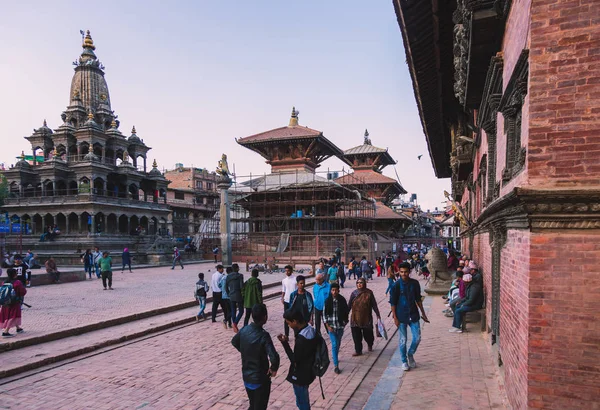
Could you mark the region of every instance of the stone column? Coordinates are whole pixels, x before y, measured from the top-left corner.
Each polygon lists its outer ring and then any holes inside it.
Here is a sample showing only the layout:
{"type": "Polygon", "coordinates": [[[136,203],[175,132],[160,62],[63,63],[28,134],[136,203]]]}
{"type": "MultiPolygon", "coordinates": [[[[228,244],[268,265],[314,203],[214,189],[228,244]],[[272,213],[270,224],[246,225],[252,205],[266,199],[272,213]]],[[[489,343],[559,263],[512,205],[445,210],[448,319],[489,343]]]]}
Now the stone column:
{"type": "Polygon", "coordinates": [[[36,166],[37,164],[36,154],[35,149],[32,150],[33,160],[33,165],[36,166]]]}
{"type": "Polygon", "coordinates": [[[96,216],[93,214],[91,214],[91,233],[94,234],[96,233],[96,216]]]}
{"type": "MultiPolygon", "coordinates": [[[[81,225],[82,225],[81,221],[82,217],[82,215],[78,215],[78,233],[81,233],[82,231],[81,225]]],[[[87,224],[87,221],[86,222],[87,224]]]]}
{"type": "Polygon", "coordinates": [[[65,234],[69,234],[70,232],[69,215],[71,214],[67,214],[66,217],[66,223],[65,234]]]}
{"type": "Polygon", "coordinates": [[[225,266],[230,266],[232,263],[232,245],[230,221],[230,208],[229,204],[228,191],[232,184],[232,180],[227,176],[219,176],[217,183],[217,188],[221,191],[220,204],[220,235],[221,241],[222,263],[225,266]]]}
{"type": "Polygon", "coordinates": [[[127,234],[130,234],[131,232],[131,217],[128,216],[127,219],[127,234]]]}
{"type": "Polygon", "coordinates": [[[144,173],[148,172],[147,171],[147,161],[146,156],[143,157],[143,161],[144,173]]]}

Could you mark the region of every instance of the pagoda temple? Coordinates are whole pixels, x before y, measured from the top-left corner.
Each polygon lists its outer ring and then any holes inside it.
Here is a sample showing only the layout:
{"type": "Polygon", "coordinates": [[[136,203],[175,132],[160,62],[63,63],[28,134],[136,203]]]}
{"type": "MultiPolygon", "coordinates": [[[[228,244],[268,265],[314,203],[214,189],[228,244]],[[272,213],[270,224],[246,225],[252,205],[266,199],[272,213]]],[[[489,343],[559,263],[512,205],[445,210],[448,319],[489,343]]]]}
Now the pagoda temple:
{"type": "Polygon", "coordinates": [[[375,210],[375,201],[354,188],[345,186],[317,174],[316,170],[323,161],[333,156],[341,157],[344,153],[323,135],[321,131],[298,125],[298,111],[293,107],[288,126],[277,128],[247,137],[236,139],[239,144],[260,154],[271,167],[271,173],[261,176],[254,176],[244,180],[238,177],[233,190],[238,217],[231,217],[236,226],[245,226],[245,230],[237,231],[238,255],[264,255],[266,260],[269,256],[280,255],[285,252],[291,257],[316,257],[329,254],[337,247],[344,247],[349,252],[356,248],[357,254],[368,253],[368,235],[372,232],[375,210]]]}
{"type": "MultiPolygon", "coordinates": [[[[119,121],[112,108],[103,66],[96,56],[94,43],[88,30],[82,45],[83,51],[74,63],[75,67],[69,95],[69,105],[61,116],[62,124],[53,131],[46,122],[27,137],[32,155],[27,157],[23,151],[18,162],[9,169],[2,171],[9,184],[9,195],[2,210],[12,219],[8,233],[32,234],[24,240],[31,240],[32,244],[23,244],[43,253],[44,243],[38,243],[39,235],[45,234],[48,226],[56,226],[61,233],[61,238],[70,237],[80,243],[79,237],[91,237],[85,241],[87,247],[98,241],[111,237],[128,237],[133,232],[157,233],[162,226],[166,231],[166,223],[169,212],[166,202],[167,181],[158,169],[155,160],[149,173],[147,167],[147,154],[150,149],[138,135],[134,126],[130,136],[123,135],[119,128],[119,121]]],[[[68,247],[72,253],[73,244],[68,247]]]]}
{"type": "Polygon", "coordinates": [[[382,174],[382,170],[389,165],[395,165],[396,161],[392,158],[387,149],[377,147],[372,145],[368,130],[365,130],[363,144],[344,151],[341,158],[344,162],[352,167],[353,172],[340,177],[334,180],[341,185],[358,189],[376,200],[375,231],[385,234],[390,232],[397,236],[401,234],[407,228],[411,221],[405,215],[393,211],[389,206],[398,196],[407,192],[398,181],[382,174]]]}

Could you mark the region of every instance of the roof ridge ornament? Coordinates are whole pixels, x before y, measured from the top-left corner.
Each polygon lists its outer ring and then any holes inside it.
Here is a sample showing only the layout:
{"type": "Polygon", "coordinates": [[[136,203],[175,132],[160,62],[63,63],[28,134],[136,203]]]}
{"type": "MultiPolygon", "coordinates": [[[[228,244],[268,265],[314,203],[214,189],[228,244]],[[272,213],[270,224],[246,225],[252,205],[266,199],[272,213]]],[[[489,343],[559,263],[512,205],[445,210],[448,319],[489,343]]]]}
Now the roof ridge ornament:
{"type": "Polygon", "coordinates": [[[369,137],[369,133],[367,129],[365,129],[364,138],[364,145],[372,145],[371,141],[369,137]]]}
{"type": "Polygon", "coordinates": [[[136,129],[134,125],[132,128],[131,134],[132,132],[132,135],[136,135],[136,129]]]}
{"type": "Polygon", "coordinates": [[[299,125],[298,120],[299,111],[295,110],[295,105],[292,110],[291,115],[290,121],[288,126],[297,126],[299,125]]]}

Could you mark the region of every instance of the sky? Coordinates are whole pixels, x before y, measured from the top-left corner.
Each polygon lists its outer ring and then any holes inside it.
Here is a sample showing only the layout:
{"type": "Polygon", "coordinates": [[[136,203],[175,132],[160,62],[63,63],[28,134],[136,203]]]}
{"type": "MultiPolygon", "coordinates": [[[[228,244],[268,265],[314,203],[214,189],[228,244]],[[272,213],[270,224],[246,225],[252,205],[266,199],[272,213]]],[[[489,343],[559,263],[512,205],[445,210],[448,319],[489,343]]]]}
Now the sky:
{"type": "MultiPolygon", "coordinates": [[[[275,0],[239,1],[105,1],[97,3],[0,0],[0,141],[0,163],[13,164],[23,149],[29,154],[30,147],[25,139],[46,120],[53,130],[62,124],[60,115],[69,103],[69,90],[75,61],[82,51],[79,30],[90,30],[99,60],[104,64],[112,108],[119,117],[122,134],[129,135],[134,124],[138,135],[150,146],[149,163],[156,158],[160,169],[173,169],[176,163],[214,170],[223,152],[227,154],[230,168],[238,175],[269,173],[269,167],[259,155],[237,144],[234,139],[287,125],[293,105],[300,111],[299,124],[318,130],[343,150],[362,144],[364,131],[368,129],[373,145],[387,149],[398,163],[385,169],[383,174],[399,180],[409,194],[414,193],[423,209],[442,207],[444,189],[449,190],[451,180],[435,178],[418,113],[399,29],[391,0],[309,0],[293,2],[275,0]]],[[[338,158],[324,161],[319,171],[349,169],[338,158]]]]}

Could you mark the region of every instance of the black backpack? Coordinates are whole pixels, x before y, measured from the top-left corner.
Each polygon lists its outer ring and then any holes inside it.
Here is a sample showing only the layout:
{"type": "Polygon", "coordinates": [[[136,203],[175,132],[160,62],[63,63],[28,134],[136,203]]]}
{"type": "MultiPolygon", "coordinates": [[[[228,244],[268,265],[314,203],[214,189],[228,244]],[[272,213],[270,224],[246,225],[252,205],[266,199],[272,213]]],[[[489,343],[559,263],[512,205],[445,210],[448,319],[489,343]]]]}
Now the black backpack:
{"type": "Polygon", "coordinates": [[[327,345],[324,339],[321,335],[317,334],[315,338],[316,338],[316,345],[315,356],[313,364],[313,372],[315,376],[319,378],[320,387],[323,399],[325,399],[321,381],[321,377],[325,374],[330,364],[330,362],[327,345]]]}

